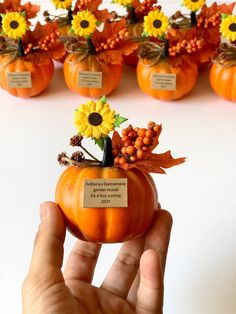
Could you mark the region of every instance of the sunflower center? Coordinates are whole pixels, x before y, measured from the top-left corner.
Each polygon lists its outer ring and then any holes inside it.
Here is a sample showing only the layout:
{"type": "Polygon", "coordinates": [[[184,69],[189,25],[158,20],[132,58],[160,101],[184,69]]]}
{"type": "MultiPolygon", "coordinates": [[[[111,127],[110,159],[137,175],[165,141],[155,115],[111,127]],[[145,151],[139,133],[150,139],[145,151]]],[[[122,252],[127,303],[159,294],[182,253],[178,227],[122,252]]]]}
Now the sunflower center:
{"type": "Polygon", "coordinates": [[[233,32],[236,32],[236,23],[231,23],[229,26],[229,30],[233,32]]]}
{"type": "Polygon", "coordinates": [[[195,3],[199,1],[200,0],[191,0],[191,2],[195,3]]]}
{"type": "Polygon", "coordinates": [[[89,26],[89,22],[86,20],[82,20],[80,23],[81,28],[88,28],[89,26]]]}
{"type": "Polygon", "coordinates": [[[158,20],[154,20],[153,23],[154,28],[160,28],[162,25],[162,21],[157,19],[158,20]]]}
{"type": "Polygon", "coordinates": [[[13,29],[17,29],[19,27],[19,23],[16,21],[14,20],[10,22],[10,28],[13,29]]]}
{"type": "Polygon", "coordinates": [[[98,113],[96,112],[91,113],[88,117],[88,120],[91,125],[96,126],[100,125],[101,124],[103,120],[102,116],[98,113]]]}

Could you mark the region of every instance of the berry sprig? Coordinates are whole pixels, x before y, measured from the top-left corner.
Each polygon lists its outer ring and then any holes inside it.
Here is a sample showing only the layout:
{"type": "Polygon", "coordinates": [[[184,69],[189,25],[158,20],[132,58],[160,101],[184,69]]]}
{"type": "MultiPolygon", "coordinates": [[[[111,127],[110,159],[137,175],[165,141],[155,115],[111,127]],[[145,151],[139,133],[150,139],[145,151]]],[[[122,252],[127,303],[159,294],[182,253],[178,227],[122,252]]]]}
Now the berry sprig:
{"type": "Polygon", "coordinates": [[[88,5],[93,1],[91,0],[80,0],[78,4],[77,5],[77,9],[80,11],[87,9],[88,5]]]}
{"type": "Polygon", "coordinates": [[[155,0],[144,0],[140,5],[135,8],[135,13],[136,17],[138,20],[143,18],[145,16],[151,11],[156,10],[156,9],[161,10],[161,6],[153,6],[159,1],[155,0]]]}
{"type": "Polygon", "coordinates": [[[199,51],[203,48],[204,44],[204,39],[200,37],[194,37],[194,38],[190,40],[186,40],[186,39],[178,41],[177,43],[169,48],[169,55],[173,57],[174,57],[179,54],[186,53],[186,52],[189,54],[199,51]]]}
{"type": "Polygon", "coordinates": [[[122,42],[129,37],[129,33],[126,27],[125,27],[116,34],[106,39],[106,41],[102,42],[101,42],[95,46],[96,53],[97,52],[99,52],[104,51],[110,49],[114,49],[119,46],[121,42],[122,42]]]}
{"type": "Polygon", "coordinates": [[[54,33],[53,31],[50,35],[46,35],[44,39],[39,41],[38,41],[37,45],[35,42],[34,44],[30,42],[31,43],[28,43],[24,51],[24,52],[26,55],[30,53],[34,50],[41,50],[46,52],[53,48],[53,46],[56,42],[59,37],[60,33],[56,31],[54,33]]]}
{"type": "Polygon", "coordinates": [[[161,132],[161,125],[158,125],[154,122],[149,122],[147,128],[138,128],[140,127],[133,128],[132,124],[126,128],[122,130],[122,135],[121,139],[122,143],[121,147],[113,149],[114,161],[115,165],[124,165],[129,163],[133,163],[137,161],[140,161],[148,157],[153,149],[154,143],[157,144],[159,136],[161,132]]]}
{"type": "Polygon", "coordinates": [[[219,11],[207,18],[202,16],[199,16],[197,20],[197,26],[198,28],[203,27],[205,29],[207,29],[211,27],[215,27],[219,25],[220,25],[221,21],[221,11],[220,13],[219,11]]]}

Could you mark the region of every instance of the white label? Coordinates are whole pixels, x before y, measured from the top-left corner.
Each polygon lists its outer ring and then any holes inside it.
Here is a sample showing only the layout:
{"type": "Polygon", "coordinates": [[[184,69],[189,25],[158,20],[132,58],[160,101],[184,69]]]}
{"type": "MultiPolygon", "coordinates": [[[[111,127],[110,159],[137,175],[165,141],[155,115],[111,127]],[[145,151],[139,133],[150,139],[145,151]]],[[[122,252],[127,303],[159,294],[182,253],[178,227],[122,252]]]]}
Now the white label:
{"type": "Polygon", "coordinates": [[[89,208],[98,207],[102,208],[107,207],[128,207],[127,186],[127,178],[121,178],[119,179],[96,179],[84,180],[84,208],[89,208]]]}
{"type": "Polygon", "coordinates": [[[152,78],[152,89],[155,90],[176,90],[176,74],[169,74],[161,73],[163,74],[157,73],[153,73],[152,78]]]}
{"type": "Polygon", "coordinates": [[[102,88],[102,72],[84,71],[80,71],[79,74],[78,81],[78,85],[79,87],[90,88],[102,88]]]}
{"type": "Polygon", "coordinates": [[[32,88],[31,72],[9,72],[7,73],[8,87],[11,88],[32,88]]]}

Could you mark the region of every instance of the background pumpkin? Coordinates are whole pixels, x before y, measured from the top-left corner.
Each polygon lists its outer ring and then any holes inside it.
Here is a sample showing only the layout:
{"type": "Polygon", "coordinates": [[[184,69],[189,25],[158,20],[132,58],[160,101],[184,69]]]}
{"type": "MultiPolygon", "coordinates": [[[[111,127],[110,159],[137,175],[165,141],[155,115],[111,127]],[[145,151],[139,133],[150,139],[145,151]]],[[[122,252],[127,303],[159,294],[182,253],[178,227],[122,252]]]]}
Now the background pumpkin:
{"type": "Polygon", "coordinates": [[[79,238],[87,241],[105,243],[118,242],[122,242],[141,235],[148,229],[153,217],[154,211],[157,207],[157,192],[152,177],[148,174],[146,174],[137,169],[128,171],[114,167],[77,167],[71,166],[66,169],[59,179],[56,190],[56,202],[63,211],[69,230],[79,238]],[[83,208],[84,188],[84,179],[94,179],[97,178],[103,178],[107,179],[128,178],[128,208],[83,208]]]}
{"type": "Polygon", "coordinates": [[[45,90],[48,86],[53,75],[54,71],[54,65],[52,60],[47,54],[43,53],[31,53],[25,56],[19,57],[12,60],[12,55],[7,54],[0,56],[0,86],[11,94],[18,97],[24,97],[26,98],[38,95],[45,90]],[[8,83],[7,74],[10,72],[30,72],[31,74],[32,88],[9,88],[8,83]]]}
{"type": "Polygon", "coordinates": [[[177,99],[181,98],[192,90],[196,83],[198,72],[197,65],[186,60],[181,57],[176,57],[173,62],[168,58],[162,60],[153,65],[148,65],[152,62],[151,60],[147,61],[140,59],[137,66],[137,78],[140,89],[145,93],[157,99],[168,101],[177,99]],[[165,74],[176,74],[176,90],[158,90],[152,89],[152,76],[154,73],[165,74]]]}
{"type": "Polygon", "coordinates": [[[236,65],[235,65],[228,67],[215,63],[214,63],[211,68],[210,73],[210,83],[212,88],[215,92],[216,93],[227,100],[234,102],[236,102],[236,65]]]}
{"type": "Polygon", "coordinates": [[[93,98],[98,98],[104,95],[108,95],[114,90],[116,89],[120,81],[122,74],[122,64],[108,64],[104,62],[97,60],[96,56],[90,55],[84,58],[81,57],[81,54],[77,54],[69,54],[65,60],[64,65],[64,76],[67,86],[73,91],[78,93],[83,96],[93,98]],[[97,88],[79,87],[78,82],[79,72],[82,71],[102,72],[102,88],[97,88]]]}

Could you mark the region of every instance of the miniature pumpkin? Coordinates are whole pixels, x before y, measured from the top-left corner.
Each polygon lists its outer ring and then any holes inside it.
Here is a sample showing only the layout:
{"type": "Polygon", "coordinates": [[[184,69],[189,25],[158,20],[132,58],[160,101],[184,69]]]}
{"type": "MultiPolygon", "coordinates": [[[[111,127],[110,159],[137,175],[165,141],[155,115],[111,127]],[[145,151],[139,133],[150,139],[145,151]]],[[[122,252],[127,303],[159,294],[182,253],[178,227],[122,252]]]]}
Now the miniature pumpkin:
{"type": "Polygon", "coordinates": [[[236,90],[235,86],[236,74],[236,65],[235,65],[228,67],[215,63],[214,63],[211,68],[210,73],[210,83],[212,88],[215,92],[216,93],[225,99],[234,102],[236,102],[236,90]]]}
{"type": "Polygon", "coordinates": [[[64,75],[65,81],[68,87],[73,91],[78,93],[83,96],[93,98],[98,98],[104,95],[108,95],[114,90],[116,89],[120,81],[122,74],[122,64],[109,64],[104,62],[97,59],[95,55],[89,54],[86,58],[81,58],[80,52],[75,54],[69,54],[66,59],[64,63],[64,75]],[[80,71],[85,71],[98,72],[102,73],[102,88],[86,87],[80,87],[78,80],[80,71]]]}
{"type": "Polygon", "coordinates": [[[25,56],[13,58],[11,54],[7,54],[0,56],[0,86],[8,92],[13,95],[19,97],[24,97],[26,98],[38,95],[45,90],[48,86],[53,75],[54,71],[54,65],[52,59],[45,53],[41,53],[31,53],[25,56]],[[29,72],[31,77],[32,87],[26,88],[19,88],[21,87],[11,88],[9,87],[8,78],[8,72],[16,73],[25,72],[29,72]]]}
{"type": "Polygon", "coordinates": [[[72,166],[67,168],[61,176],[57,185],[56,192],[56,202],[62,210],[69,230],[80,239],[92,242],[106,243],[117,242],[122,242],[141,235],[148,229],[153,217],[154,211],[157,207],[157,193],[152,179],[150,175],[144,173],[137,169],[128,171],[114,167],[76,167],[72,166]],[[101,179],[103,178],[107,179],[128,178],[128,207],[84,208],[83,204],[84,194],[84,179],[95,179],[97,178],[101,179]]]}
{"type": "Polygon", "coordinates": [[[191,91],[195,85],[198,76],[198,72],[197,65],[188,61],[183,58],[177,56],[172,63],[169,58],[162,59],[156,63],[153,64],[152,60],[140,59],[138,63],[137,70],[137,78],[140,89],[145,93],[157,99],[167,101],[179,99],[191,91]],[[154,74],[172,74],[176,75],[176,87],[174,90],[156,89],[152,89],[152,82],[154,74]]]}

